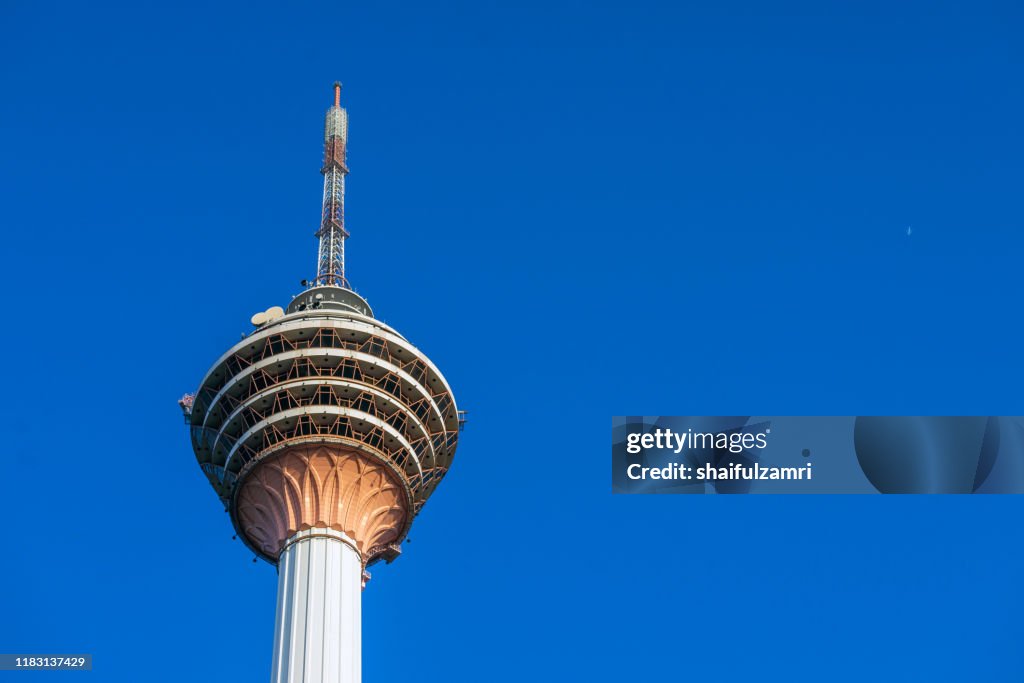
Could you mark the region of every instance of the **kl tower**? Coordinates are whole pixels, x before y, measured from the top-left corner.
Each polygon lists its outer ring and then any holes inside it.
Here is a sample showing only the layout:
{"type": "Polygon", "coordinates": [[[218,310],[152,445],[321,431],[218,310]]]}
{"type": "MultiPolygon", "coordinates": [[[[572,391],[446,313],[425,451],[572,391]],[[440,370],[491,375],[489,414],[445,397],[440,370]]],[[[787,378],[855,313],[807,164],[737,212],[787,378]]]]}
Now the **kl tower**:
{"type": "Polygon", "coordinates": [[[347,111],[340,105],[340,84],[334,83],[334,103],[326,113],[323,168],[324,184],[316,278],[284,309],[275,306],[251,318],[256,329],[222,355],[205,376],[197,392],[182,399],[198,463],[231,517],[238,536],[257,556],[277,566],[278,586],[271,683],[355,683],[361,680],[361,591],[369,577],[366,567],[380,560],[394,561],[413,520],[446,473],[456,451],[461,419],[451,389],[434,363],[396,331],[375,318],[367,302],[351,289],[345,275],[344,185],[346,174],[347,111]]]}

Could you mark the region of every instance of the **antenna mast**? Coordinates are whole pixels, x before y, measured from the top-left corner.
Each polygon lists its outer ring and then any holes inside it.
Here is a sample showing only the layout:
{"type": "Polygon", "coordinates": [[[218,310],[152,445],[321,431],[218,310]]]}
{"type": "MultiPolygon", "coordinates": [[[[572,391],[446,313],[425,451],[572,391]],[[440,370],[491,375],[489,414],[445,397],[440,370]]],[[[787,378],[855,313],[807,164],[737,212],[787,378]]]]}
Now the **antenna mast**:
{"type": "Polygon", "coordinates": [[[344,272],[344,241],[349,235],[344,226],[344,183],[348,170],[346,165],[347,113],[340,105],[341,82],[334,82],[334,104],[326,113],[324,134],[324,159],[321,171],[324,181],[321,225],[317,235],[319,239],[317,285],[330,285],[349,288],[344,272]]]}

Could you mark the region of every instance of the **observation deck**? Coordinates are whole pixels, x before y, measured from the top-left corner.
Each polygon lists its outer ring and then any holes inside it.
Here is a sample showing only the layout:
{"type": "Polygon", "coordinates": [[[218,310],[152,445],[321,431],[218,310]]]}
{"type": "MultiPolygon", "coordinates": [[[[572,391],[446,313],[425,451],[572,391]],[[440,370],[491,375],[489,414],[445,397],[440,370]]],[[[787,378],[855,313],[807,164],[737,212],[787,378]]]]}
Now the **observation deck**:
{"type": "Polygon", "coordinates": [[[394,559],[413,519],[449,469],[457,447],[460,422],[452,390],[434,364],[395,330],[372,317],[371,308],[350,289],[323,285],[306,290],[292,301],[285,314],[262,325],[226,352],[205,376],[194,398],[190,416],[192,445],[202,470],[229,512],[240,537],[259,557],[276,564],[288,536],[306,528],[328,527],[357,538],[364,566],[380,559],[394,559]],[[375,484],[358,486],[351,481],[373,476],[375,484]]]}

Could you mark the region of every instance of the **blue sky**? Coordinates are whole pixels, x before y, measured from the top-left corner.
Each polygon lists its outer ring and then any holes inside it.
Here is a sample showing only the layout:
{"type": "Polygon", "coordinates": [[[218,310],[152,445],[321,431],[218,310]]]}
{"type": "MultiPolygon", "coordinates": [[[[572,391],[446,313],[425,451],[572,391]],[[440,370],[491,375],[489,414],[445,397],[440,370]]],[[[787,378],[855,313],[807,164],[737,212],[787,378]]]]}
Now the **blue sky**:
{"type": "Polygon", "coordinates": [[[175,401],[248,326],[251,313],[287,302],[314,271],[322,116],[338,78],[350,116],[348,275],[373,308],[438,363],[470,417],[453,470],[417,520],[402,559],[378,570],[364,595],[364,680],[484,680],[1019,680],[1023,555],[1016,497],[614,497],[609,493],[609,416],[619,414],[1018,414],[1024,99],[1021,7],[1014,3],[445,3],[47,4],[7,1],[0,6],[0,166],[4,243],[5,475],[0,507],[8,534],[0,555],[0,650],[93,652],[95,681],[264,680],[269,674],[276,576],[271,566],[251,563],[195,462],[175,401]]]}

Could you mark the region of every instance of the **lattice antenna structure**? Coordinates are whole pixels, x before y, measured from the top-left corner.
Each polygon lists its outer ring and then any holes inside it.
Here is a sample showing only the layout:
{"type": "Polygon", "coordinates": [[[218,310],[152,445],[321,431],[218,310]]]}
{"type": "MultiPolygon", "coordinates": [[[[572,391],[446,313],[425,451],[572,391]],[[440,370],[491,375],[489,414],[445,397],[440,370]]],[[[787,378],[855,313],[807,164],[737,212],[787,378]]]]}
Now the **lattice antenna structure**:
{"type": "Polygon", "coordinates": [[[321,172],[324,178],[321,225],[317,235],[319,242],[316,284],[320,286],[334,286],[350,288],[345,276],[345,240],[349,235],[344,226],[344,207],[345,177],[348,173],[346,162],[346,150],[348,122],[347,112],[340,104],[341,82],[334,82],[334,103],[326,113],[324,131],[324,157],[321,172]]]}

